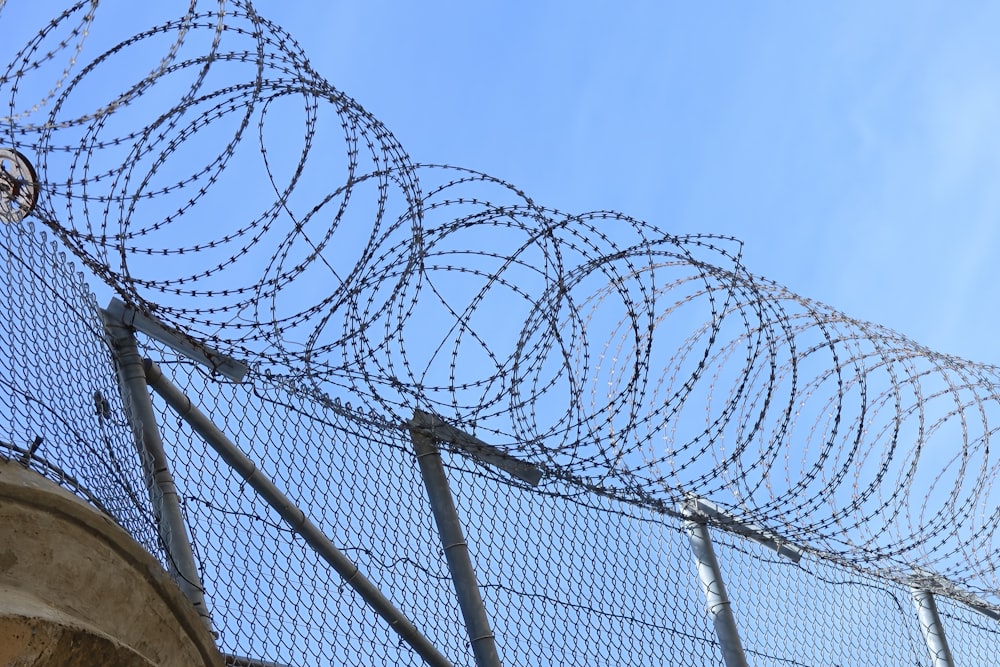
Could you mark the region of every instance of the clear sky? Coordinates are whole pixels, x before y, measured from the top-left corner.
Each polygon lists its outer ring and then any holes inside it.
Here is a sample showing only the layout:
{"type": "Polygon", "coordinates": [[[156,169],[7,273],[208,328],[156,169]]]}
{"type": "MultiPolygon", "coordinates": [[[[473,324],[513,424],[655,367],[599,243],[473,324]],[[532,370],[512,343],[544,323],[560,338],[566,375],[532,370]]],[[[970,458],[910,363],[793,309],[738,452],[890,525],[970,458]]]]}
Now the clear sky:
{"type": "MultiPolygon", "coordinates": [[[[996,219],[1000,204],[1000,39],[1000,5],[967,3],[819,3],[539,2],[259,0],[257,10],[293,34],[321,74],[383,121],[417,162],[447,163],[484,171],[517,185],[541,205],[579,213],[597,209],[616,209],[675,234],[718,233],[744,239],[747,268],[854,316],[889,326],[932,348],[976,360],[1000,363],[992,332],[1000,299],[992,260],[1000,248],[996,219]]],[[[153,94],[116,116],[120,122],[142,124],[177,101],[153,94]]],[[[137,18],[109,1],[94,28],[104,40],[134,33],[107,20],[137,18]]],[[[155,8],[181,15],[188,1],[134,6],[136,14],[155,8]]],[[[187,140],[183,148],[213,158],[219,148],[187,140]]],[[[115,90],[132,82],[125,77],[88,78],[115,90]]],[[[107,166],[118,154],[106,146],[93,162],[107,166]]],[[[8,9],[4,34],[14,34],[18,14],[8,9]]],[[[234,208],[225,208],[223,223],[243,224],[234,208]]],[[[192,215],[191,223],[212,236],[216,230],[192,215]]],[[[344,144],[331,145],[332,163],[343,158],[344,144]]],[[[129,64],[141,44],[120,59],[129,64]]],[[[940,438],[947,453],[955,440],[940,438]]],[[[108,301],[94,280],[101,305],[108,301]]],[[[233,159],[230,174],[245,166],[233,159]]],[[[137,213],[135,225],[149,224],[137,213]]]]}
{"type": "Polygon", "coordinates": [[[979,361],[1000,363],[993,335],[1000,299],[994,263],[1000,248],[1000,85],[1000,5],[979,2],[691,3],[622,0],[616,3],[427,1],[418,3],[371,0],[367,2],[262,2],[256,9],[294,34],[319,72],[383,121],[417,162],[444,162],[482,170],[517,184],[540,204],[575,212],[614,208],[674,233],[727,233],[744,239],[747,268],[857,317],[889,326],[933,348],[979,361]]]}

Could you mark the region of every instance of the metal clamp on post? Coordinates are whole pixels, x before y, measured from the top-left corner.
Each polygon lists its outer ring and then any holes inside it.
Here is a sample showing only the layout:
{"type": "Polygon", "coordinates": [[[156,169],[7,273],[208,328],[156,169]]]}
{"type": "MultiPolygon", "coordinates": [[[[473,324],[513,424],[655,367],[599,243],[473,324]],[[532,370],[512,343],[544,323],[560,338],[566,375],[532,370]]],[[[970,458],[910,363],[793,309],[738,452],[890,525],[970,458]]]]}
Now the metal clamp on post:
{"type": "Polygon", "coordinates": [[[407,425],[411,433],[420,433],[428,437],[433,441],[448,443],[466,452],[476,459],[504,471],[513,477],[532,486],[538,486],[543,475],[541,469],[530,463],[522,461],[491,445],[449,424],[438,416],[416,409],[413,418],[407,425]]]}
{"type": "Polygon", "coordinates": [[[197,344],[191,339],[176,333],[154,318],[146,315],[127,305],[117,298],[113,298],[103,312],[106,318],[115,323],[141,332],[153,339],[169,347],[181,355],[205,366],[211,370],[235,382],[240,382],[245,376],[248,370],[245,363],[222,354],[204,345],[197,344]]]}
{"type": "Polygon", "coordinates": [[[803,550],[775,533],[753,523],[737,518],[718,505],[708,500],[689,494],[681,512],[686,516],[701,516],[711,520],[713,524],[722,529],[742,536],[754,541],[795,563],[799,562],[803,554],[803,550]]]}

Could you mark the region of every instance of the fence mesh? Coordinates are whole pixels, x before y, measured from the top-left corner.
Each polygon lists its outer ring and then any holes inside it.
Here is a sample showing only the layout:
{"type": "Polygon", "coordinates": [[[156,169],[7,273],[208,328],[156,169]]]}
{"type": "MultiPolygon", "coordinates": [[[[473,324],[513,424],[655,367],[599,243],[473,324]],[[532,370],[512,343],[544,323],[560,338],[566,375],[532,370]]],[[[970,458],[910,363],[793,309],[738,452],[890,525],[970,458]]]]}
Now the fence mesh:
{"type": "Polygon", "coordinates": [[[97,304],[84,278],[55,241],[32,226],[0,225],[0,243],[6,258],[0,270],[0,312],[4,313],[0,336],[0,454],[26,464],[77,493],[110,515],[150,552],[162,558],[153,511],[149,501],[137,448],[130,434],[128,415],[112,366],[112,353],[97,315],[97,304]]]}
{"type": "MultiPolygon", "coordinates": [[[[689,538],[685,506],[709,500],[716,514],[693,517],[708,523],[748,661],[755,665],[930,665],[912,591],[932,593],[957,664],[989,664],[997,653],[996,460],[988,445],[997,428],[1000,369],[937,354],[891,331],[847,316],[746,271],[734,239],[675,236],[612,211],[576,216],[540,206],[513,185],[471,170],[413,163],[383,124],[317,74],[291,38],[245,2],[190,3],[186,12],[132,29],[125,20],[91,38],[115,4],[78,2],[56,16],[24,3],[0,3],[0,21],[37,37],[0,47],[8,65],[0,79],[9,107],[0,120],[0,241],[8,258],[0,272],[0,454],[43,473],[106,512],[180,578],[150,473],[151,458],[134,397],[120,389],[113,346],[86,281],[99,280],[124,301],[127,313],[159,323],[170,336],[136,332],[140,350],[455,664],[473,664],[473,652],[411,441],[414,410],[425,410],[541,472],[538,486],[513,477],[451,438],[438,442],[503,664],[724,664],[689,538]],[[227,380],[215,352],[247,363],[246,377],[227,380]],[[315,146],[323,146],[323,169],[315,169],[315,146]]],[[[210,613],[223,654],[279,664],[421,664],[419,656],[180,415],[150,394],[210,613]]]]}

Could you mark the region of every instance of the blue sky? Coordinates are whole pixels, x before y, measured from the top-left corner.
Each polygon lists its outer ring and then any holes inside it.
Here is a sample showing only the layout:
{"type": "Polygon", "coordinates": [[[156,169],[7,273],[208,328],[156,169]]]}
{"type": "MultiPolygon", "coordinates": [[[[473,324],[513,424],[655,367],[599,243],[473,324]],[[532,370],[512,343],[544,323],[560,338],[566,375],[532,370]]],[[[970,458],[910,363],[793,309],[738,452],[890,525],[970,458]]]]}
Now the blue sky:
{"type": "MultiPolygon", "coordinates": [[[[613,208],[674,233],[725,233],[744,240],[748,268],[856,317],[887,325],[932,348],[979,361],[1000,363],[991,333],[1000,301],[990,261],[1000,246],[995,218],[1000,206],[1000,141],[993,129],[1000,116],[1000,43],[994,38],[1000,7],[986,3],[802,3],[552,2],[309,2],[259,2],[256,9],[291,32],[326,79],[362,104],[395,133],[414,161],[447,163],[481,170],[519,185],[539,204],[573,212],[613,208]]],[[[186,1],[122,13],[115,2],[101,2],[88,49],[184,12],[186,1]]],[[[52,11],[10,2],[1,12],[9,33],[31,35],[52,11]]],[[[61,59],[31,81],[52,83],[65,63],[61,59]]],[[[127,78],[104,77],[106,86],[123,85],[127,78]]],[[[339,142],[330,149],[339,158],[344,148],[339,142]]]]}
{"type": "MultiPolygon", "coordinates": [[[[672,4],[596,6],[336,3],[263,3],[257,8],[297,38],[319,72],[385,122],[416,162],[443,162],[482,170],[516,184],[542,205],[576,213],[612,208],[657,225],[667,233],[725,233],[744,240],[748,268],[855,316],[892,327],[931,347],[978,360],[997,361],[990,330],[997,299],[991,279],[997,161],[990,121],[1000,112],[1000,93],[993,92],[991,15],[932,6],[803,10],[784,6],[708,10],[672,4]]],[[[229,112],[209,123],[165,124],[163,114],[191,91],[197,68],[183,67],[164,76],[100,122],[57,129],[41,168],[59,224],[110,236],[128,227],[128,275],[170,286],[198,274],[199,295],[167,290],[140,295],[168,308],[178,303],[187,313],[227,307],[271,271],[290,268],[311,250],[309,243],[289,244],[285,219],[243,255],[238,230],[273,205],[276,196],[267,171],[291,178],[302,146],[302,101],[289,95],[263,110],[268,171],[252,130],[226,160],[220,161],[248,100],[237,96],[229,112]],[[121,138],[134,130],[143,135],[140,154],[121,138]],[[199,252],[158,252],[201,244],[199,252]],[[192,192],[211,180],[206,196],[192,192]],[[221,180],[207,179],[224,164],[221,180]]],[[[348,307],[329,320],[308,317],[299,325],[278,327],[269,340],[296,354],[314,339],[325,346],[347,326],[350,343],[342,355],[349,366],[375,357],[380,381],[420,386],[420,398],[466,419],[487,402],[478,394],[460,409],[453,387],[517,398],[497,376],[512,372],[520,335],[536,326],[492,301],[476,310],[479,339],[440,324],[482,284],[433,267],[417,308],[407,311],[416,283],[396,301],[407,314],[407,328],[374,355],[348,307]]],[[[159,67],[178,34],[174,30],[132,43],[77,80],[63,75],[71,47],[26,73],[14,105],[18,114],[59,84],[33,120],[92,113],[159,67]]],[[[336,293],[370,231],[373,182],[358,187],[328,252],[275,298],[275,316],[287,316],[336,293]],[[332,283],[326,259],[337,264],[332,283]]],[[[285,202],[300,217],[343,182],[344,141],[336,115],[326,113],[294,197],[285,202]]],[[[132,12],[109,0],[100,4],[77,69],[126,36],[181,14],[186,5],[150,4],[132,12]]],[[[22,3],[3,6],[4,28],[27,37],[49,22],[51,9],[22,3]]],[[[505,258],[499,230],[468,227],[448,239],[463,251],[485,249],[505,258]]],[[[213,66],[205,91],[253,80],[257,70],[249,63],[222,59],[213,66]]],[[[608,340],[612,358],[619,340],[603,325],[625,315],[608,306],[605,321],[587,324],[592,344],[608,340]]],[[[212,33],[203,27],[188,35],[178,59],[206,53],[212,33]]],[[[680,327],[657,328],[658,345],[673,355],[680,327]]],[[[224,49],[257,49],[245,32],[228,31],[224,49]]],[[[330,208],[308,219],[322,238],[332,226],[330,208]]],[[[372,318],[393,289],[381,284],[370,290],[372,318]]],[[[432,262],[483,261],[481,253],[442,253],[432,262]]],[[[42,54],[79,23],[79,15],[48,36],[42,54]]],[[[412,240],[405,228],[382,245],[400,244],[404,259],[412,240]]],[[[271,317],[267,298],[239,317],[271,317]]],[[[396,394],[381,386],[362,388],[362,400],[396,394]]],[[[561,368],[550,353],[545,364],[531,364],[541,375],[561,368]]],[[[19,45],[0,41],[0,61],[8,62],[19,45]]],[[[540,415],[560,414],[534,399],[525,403],[540,415]]],[[[501,295],[531,269],[493,286],[501,295]]],[[[112,252],[99,256],[119,271],[120,259],[112,252]]],[[[101,304],[110,291],[93,281],[101,304]]],[[[551,348],[522,346],[530,356],[551,348]]],[[[566,395],[552,391],[561,411],[566,395]]],[[[613,359],[600,372],[618,372],[613,359]]],[[[216,103],[210,95],[198,114],[216,103]]]]}
{"type": "Polygon", "coordinates": [[[996,221],[1000,203],[1000,137],[995,130],[1000,114],[1000,42],[994,38],[1000,7],[986,3],[679,3],[675,2],[555,3],[416,2],[261,3],[256,8],[295,36],[321,74],[372,112],[392,130],[415,161],[449,163],[482,170],[515,183],[541,204],[569,211],[616,209],[675,233],[721,233],[743,239],[748,268],[857,317],[889,326],[935,349],[980,361],[1000,363],[992,332],[1000,297],[992,261],[1000,247],[996,221]]]}
{"type": "MultiPolygon", "coordinates": [[[[669,233],[726,233],[744,240],[747,268],[859,318],[885,324],[933,348],[978,360],[1000,363],[991,332],[1000,296],[993,280],[1000,159],[993,127],[1000,114],[1000,45],[994,35],[1000,9],[984,5],[838,3],[834,8],[778,4],[613,3],[317,2],[260,2],[256,9],[295,35],[319,72],[385,122],[416,162],[443,162],[485,171],[520,186],[539,204],[572,212],[611,208],[653,223],[669,233]]],[[[134,33],[116,22],[136,17],[107,1],[95,26],[95,41],[134,33]]],[[[147,95],[115,120],[140,127],[176,100],[147,95]]],[[[216,224],[242,224],[239,208],[265,190],[220,209],[216,224]]],[[[221,149],[198,140],[185,141],[185,149],[212,157],[221,149]]],[[[217,238],[205,217],[190,216],[190,228],[217,238]]],[[[31,5],[11,3],[3,19],[14,35],[18,9],[31,5]]],[[[87,79],[112,88],[131,83],[124,76],[87,79]]],[[[94,164],[122,165],[121,157],[106,148],[94,164]]],[[[157,10],[178,16],[188,4],[181,2],[157,10]]],[[[343,158],[343,143],[332,142],[331,163],[343,158]]],[[[131,65],[139,46],[113,65],[131,65]]],[[[241,166],[234,160],[228,171],[239,183],[241,166]]],[[[323,163],[308,182],[324,183],[323,163]]],[[[151,40],[155,64],[164,44],[151,40]]],[[[150,67],[134,59],[141,77],[150,67]]],[[[150,224],[137,213],[135,225],[150,224]]]]}

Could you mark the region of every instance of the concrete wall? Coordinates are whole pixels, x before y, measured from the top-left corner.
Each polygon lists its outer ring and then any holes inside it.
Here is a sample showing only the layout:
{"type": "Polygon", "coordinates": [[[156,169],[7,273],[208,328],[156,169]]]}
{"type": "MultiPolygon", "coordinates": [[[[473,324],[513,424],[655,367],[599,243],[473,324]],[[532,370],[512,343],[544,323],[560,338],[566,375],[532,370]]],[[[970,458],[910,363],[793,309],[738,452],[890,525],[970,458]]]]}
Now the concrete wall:
{"type": "Polygon", "coordinates": [[[132,667],[219,666],[223,664],[212,637],[196,612],[158,563],[112,521],[85,502],[37,474],[11,462],[0,461],[0,665],[9,666],[132,667]]]}

